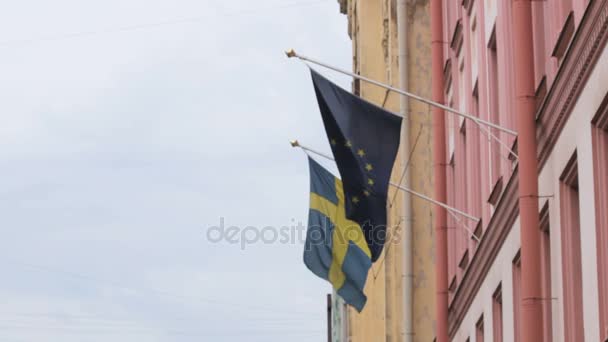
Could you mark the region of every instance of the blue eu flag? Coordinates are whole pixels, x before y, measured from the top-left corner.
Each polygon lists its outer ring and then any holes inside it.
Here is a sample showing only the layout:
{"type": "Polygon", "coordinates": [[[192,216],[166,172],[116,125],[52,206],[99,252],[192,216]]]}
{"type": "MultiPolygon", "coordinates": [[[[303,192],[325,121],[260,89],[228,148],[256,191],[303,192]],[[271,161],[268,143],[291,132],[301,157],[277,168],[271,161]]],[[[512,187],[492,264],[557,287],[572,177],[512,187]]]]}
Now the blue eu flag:
{"type": "Polygon", "coordinates": [[[347,218],[356,222],[362,227],[371,255],[372,262],[378,259],[382,251],[386,236],[387,213],[386,206],[390,177],[400,142],[401,118],[342,89],[311,69],[313,83],[326,132],[342,179],[345,197],[345,209],[347,218]]]}

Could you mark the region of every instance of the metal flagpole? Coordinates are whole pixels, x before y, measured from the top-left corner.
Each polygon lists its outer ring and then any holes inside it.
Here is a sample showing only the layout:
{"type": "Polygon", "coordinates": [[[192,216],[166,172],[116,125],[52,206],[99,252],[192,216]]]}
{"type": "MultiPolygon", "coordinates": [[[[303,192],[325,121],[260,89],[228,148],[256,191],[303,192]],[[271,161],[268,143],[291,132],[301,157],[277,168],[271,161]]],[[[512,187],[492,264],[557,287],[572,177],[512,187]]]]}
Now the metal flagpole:
{"type": "MultiPolygon", "coordinates": [[[[422,194],[400,185],[391,182],[390,185],[392,186],[424,200],[442,207],[451,212],[458,214],[471,220],[476,222],[480,222],[480,218],[475,217],[468,214],[462,211],[435,200],[427,196],[422,194]]],[[[290,142],[292,147],[298,147],[305,151],[313,153],[323,157],[329,160],[336,161],[333,157],[300,144],[298,140],[294,140],[290,142]]]]}
{"type": "Polygon", "coordinates": [[[417,95],[391,86],[371,79],[324,63],[303,55],[298,54],[293,49],[286,51],[286,55],[290,58],[295,57],[301,60],[309,62],[335,71],[367,82],[389,90],[409,97],[430,105],[440,108],[444,110],[466,118],[480,124],[494,128],[510,135],[517,136],[517,132],[485,120],[476,117],[436,102],[417,95]]]}

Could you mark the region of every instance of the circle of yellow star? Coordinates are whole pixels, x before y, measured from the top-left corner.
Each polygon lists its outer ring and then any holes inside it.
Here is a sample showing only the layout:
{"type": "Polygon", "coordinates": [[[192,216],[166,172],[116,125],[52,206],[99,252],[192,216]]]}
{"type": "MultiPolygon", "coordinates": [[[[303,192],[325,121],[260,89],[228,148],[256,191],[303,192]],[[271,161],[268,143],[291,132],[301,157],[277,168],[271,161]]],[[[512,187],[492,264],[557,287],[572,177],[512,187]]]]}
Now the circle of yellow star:
{"type": "Polygon", "coordinates": [[[370,196],[370,192],[368,190],[364,190],[363,192],[365,196],[370,196]]]}
{"type": "Polygon", "coordinates": [[[358,197],[356,196],[355,195],[352,199],[352,201],[354,204],[358,204],[360,201],[358,197]]]}
{"type": "Polygon", "coordinates": [[[336,145],[337,143],[336,139],[331,139],[330,141],[331,145],[336,145]]]}
{"type": "Polygon", "coordinates": [[[368,184],[372,186],[374,185],[374,180],[370,178],[368,178],[368,184]]]}
{"type": "Polygon", "coordinates": [[[373,167],[370,163],[367,163],[365,167],[366,170],[368,171],[372,171],[373,167]]]}
{"type": "Polygon", "coordinates": [[[352,142],[351,144],[350,140],[346,140],[345,145],[347,147],[352,147],[352,142]]]}
{"type": "Polygon", "coordinates": [[[364,157],[365,155],[365,151],[363,149],[359,149],[357,152],[357,153],[360,157],[364,157]]]}

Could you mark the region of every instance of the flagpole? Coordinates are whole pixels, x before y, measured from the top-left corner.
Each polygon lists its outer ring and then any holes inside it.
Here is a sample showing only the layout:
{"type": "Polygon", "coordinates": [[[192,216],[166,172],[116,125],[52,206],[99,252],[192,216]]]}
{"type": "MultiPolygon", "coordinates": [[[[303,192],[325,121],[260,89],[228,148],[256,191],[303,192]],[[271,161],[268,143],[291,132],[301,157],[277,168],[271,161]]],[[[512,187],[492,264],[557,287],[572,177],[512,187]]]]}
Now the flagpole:
{"type": "Polygon", "coordinates": [[[496,129],[513,136],[517,136],[517,132],[485,120],[476,117],[439,103],[400,89],[391,86],[374,80],[348,71],[319,61],[314,59],[297,53],[292,49],[285,52],[288,58],[296,57],[301,60],[309,62],[335,71],[367,82],[400,94],[439,108],[471,120],[479,124],[482,124],[496,129]]]}
{"type": "MultiPolygon", "coordinates": [[[[394,187],[399,189],[419,198],[442,207],[451,212],[458,214],[471,220],[478,223],[480,220],[480,218],[475,217],[455,208],[441,202],[435,200],[427,196],[412,190],[408,188],[401,185],[390,182],[389,184],[394,187]]],[[[336,161],[333,157],[303,145],[297,140],[293,140],[289,142],[293,148],[298,147],[305,151],[313,153],[323,157],[329,160],[336,161]]]]}

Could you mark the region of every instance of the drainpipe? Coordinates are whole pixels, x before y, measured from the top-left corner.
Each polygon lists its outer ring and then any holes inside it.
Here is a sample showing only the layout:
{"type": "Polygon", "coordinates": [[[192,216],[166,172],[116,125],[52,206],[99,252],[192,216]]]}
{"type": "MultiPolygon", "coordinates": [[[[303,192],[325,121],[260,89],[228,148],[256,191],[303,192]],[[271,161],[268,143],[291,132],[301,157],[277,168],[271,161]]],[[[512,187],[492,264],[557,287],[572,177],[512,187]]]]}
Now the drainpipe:
{"type": "MultiPolygon", "coordinates": [[[[413,338],[413,247],[412,243],[413,227],[413,223],[411,205],[411,196],[403,191],[403,224],[402,234],[403,256],[402,284],[403,298],[403,321],[401,334],[403,342],[412,342],[413,338]]],[[[399,75],[399,84],[401,90],[408,91],[408,67],[407,44],[408,40],[407,35],[407,7],[406,0],[397,0],[398,53],[399,75]]],[[[401,141],[403,154],[402,159],[404,168],[409,157],[410,151],[410,144],[409,99],[402,95],[400,98],[400,112],[404,118],[402,122],[402,134],[401,141]]],[[[410,189],[410,174],[408,170],[404,176],[404,186],[410,189]]]]}
{"type": "MultiPolygon", "coordinates": [[[[447,214],[444,208],[436,205],[434,218],[435,236],[435,250],[436,258],[435,262],[436,278],[436,322],[437,326],[436,337],[436,342],[448,342],[448,285],[447,262],[447,214]]],[[[444,57],[442,0],[430,0],[431,25],[432,79],[432,100],[444,104],[444,92],[443,67],[444,57]]],[[[433,116],[433,153],[434,175],[434,187],[435,199],[445,204],[447,199],[446,178],[446,153],[445,116],[442,110],[434,105],[432,112],[433,116]]]]}
{"type": "Polygon", "coordinates": [[[532,342],[543,341],[541,269],[538,191],[538,175],[535,108],[534,69],[532,30],[531,0],[512,0],[513,14],[514,46],[518,47],[514,50],[516,107],[515,111],[518,116],[519,182],[519,202],[521,239],[521,269],[522,273],[521,286],[522,293],[521,312],[521,337],[523,342],[532,342]]]}

